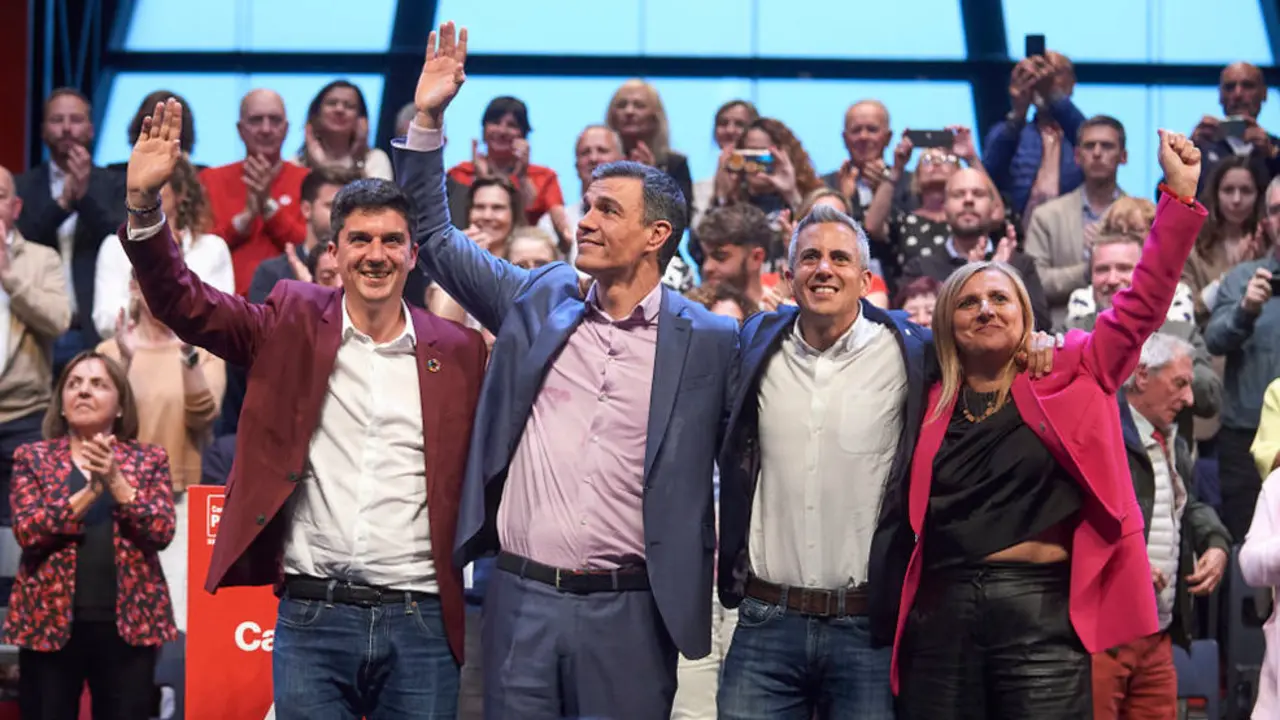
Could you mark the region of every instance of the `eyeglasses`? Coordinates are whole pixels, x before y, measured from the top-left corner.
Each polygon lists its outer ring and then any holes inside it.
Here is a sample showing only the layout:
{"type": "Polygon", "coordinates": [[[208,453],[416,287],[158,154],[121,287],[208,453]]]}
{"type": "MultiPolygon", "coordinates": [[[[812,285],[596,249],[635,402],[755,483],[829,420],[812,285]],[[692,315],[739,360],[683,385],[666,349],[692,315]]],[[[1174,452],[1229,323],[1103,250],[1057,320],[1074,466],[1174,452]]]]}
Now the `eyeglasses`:
{"type": "Polygon", "coordinates": [[[959,159],[956,155],[948,153],[949,154],[926,154],[921,156],[920,163],[923,165],[958,164],[959,159]]]}

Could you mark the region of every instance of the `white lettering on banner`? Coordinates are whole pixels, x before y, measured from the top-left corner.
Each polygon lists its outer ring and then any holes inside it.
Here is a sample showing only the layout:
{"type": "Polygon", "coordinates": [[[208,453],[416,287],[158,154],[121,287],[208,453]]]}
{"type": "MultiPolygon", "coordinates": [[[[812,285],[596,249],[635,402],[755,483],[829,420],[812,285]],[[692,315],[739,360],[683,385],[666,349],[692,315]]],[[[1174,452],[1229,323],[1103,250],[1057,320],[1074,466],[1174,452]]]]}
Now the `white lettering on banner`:
{"type": "Polygon", "coordinates": [[[240,650],[248,652],[259,651],[272,652],[274,640],[274,629],[263,631],[259,625],[252,621],[246,621],[237,626],[235,633],[235,643],[240,650]]]}

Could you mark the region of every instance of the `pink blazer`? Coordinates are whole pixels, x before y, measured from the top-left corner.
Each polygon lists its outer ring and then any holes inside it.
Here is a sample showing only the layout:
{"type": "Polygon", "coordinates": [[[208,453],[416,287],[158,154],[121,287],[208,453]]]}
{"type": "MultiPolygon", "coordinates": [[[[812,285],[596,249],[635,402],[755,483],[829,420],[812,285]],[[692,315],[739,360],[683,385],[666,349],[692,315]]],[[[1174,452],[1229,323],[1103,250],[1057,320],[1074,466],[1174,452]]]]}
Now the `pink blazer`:
{"type": "MultiPolygon", "coordinates": [[[[1240,567],[1245,581],[1253,588],[1280,588],[1280,484],[1280,471],[1275,471],[1263,484],[1251,525],[1239,554],[1240,567]]],[[[1280,710],[1280,626],[1277,619],[1280,606],[1275,606],[1264,627],[1266,649],[1259,682],[1259,692],[1251,717],[1257,720],[1272,720],[1280,710]]]]}
{"type": "MultiPolygon", "coordinates": [[[[1052,374],[1038,381],[1019,374],[1011,389],[1019,413],[1062,466],[1078,481],[1083,491],[1082,519],[1072,535],[1070,618],[1084,646],[1091,653],[1123,644],[1158,631],[1156,607],[1143,533],[1144,523],[1132,486],[1124,450],[1115,393],[1136,367],[1144,341],[1163,324],[1186,260],[1205,217],[1205,211],[1162,196],[1130,288],[1115,295],[1112,308],[1098,317],[1094,332],[1071,331],[1054,358],[1052,374]]],[[[940,384],[931,389],[909,479],[908,519],[918,539],[904,581],[894,645],[891,682],[896,695],[899,688],[899,650],[905,624],[921,579],[923,533],[931,487],[933,462],[954,407],[954,401],[934,420],[932,410],[940,395],[940,384]]]]}

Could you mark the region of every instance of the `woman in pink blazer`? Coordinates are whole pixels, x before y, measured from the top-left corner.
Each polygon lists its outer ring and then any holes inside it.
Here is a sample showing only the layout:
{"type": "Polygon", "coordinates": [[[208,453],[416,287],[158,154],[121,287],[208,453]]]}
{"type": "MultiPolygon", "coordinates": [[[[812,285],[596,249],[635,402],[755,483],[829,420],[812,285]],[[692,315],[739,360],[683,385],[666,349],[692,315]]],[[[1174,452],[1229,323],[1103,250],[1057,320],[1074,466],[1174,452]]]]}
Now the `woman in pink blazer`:
{"type": "Polygon", "coordinates": [[[891,678],[906,718],[1035,718],[1041,720],[1092,718],[1090,654],[1157,632],[1156,604],[1139,511],[1125,459],[1115,393],[1135,367],[1144,341],[1161,325],[1205,214],[1193,199],[1200,168],[1200,152],[1183,136],[1162,132],[1158,157],[1168,183],[1130,289],[1118,293],[1091,333],[1072,331],[1054,358],[1052,372],[1039,380],[1016,372],[1015,355],[1034,326],[1026,290],[1016,272],[1001,263],[971,263],[958,269],[942,288],[933,322],[942,382],[932,388],[913,459],[906,502],[908,520],[916,539],[902,588],[891,678]]]}
{"type": "MultiPolygon", "coordinates": [[[[1253,588],[1280,588],[1280,486],[1280,481],[1270,478],[1263,483],[1251,524],[1239,555],[1242,574],[1245,580],[1253,588]]],[[[1255,720],[1274,720],[1280,713],[1280,625],[1277,616],[1280,610],[1278,605],[1264,625],[1266,648],[1263,666],[1260,677],[1258,697],[1251,716],[1255,720]]]]}

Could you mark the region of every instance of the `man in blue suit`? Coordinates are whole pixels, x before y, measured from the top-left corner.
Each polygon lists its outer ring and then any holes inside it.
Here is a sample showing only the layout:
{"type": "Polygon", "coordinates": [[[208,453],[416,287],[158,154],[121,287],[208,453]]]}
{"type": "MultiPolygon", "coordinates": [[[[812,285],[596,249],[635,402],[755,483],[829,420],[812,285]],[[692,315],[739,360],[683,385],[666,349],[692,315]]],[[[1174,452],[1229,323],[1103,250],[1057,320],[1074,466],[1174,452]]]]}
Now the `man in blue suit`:
{"type": "Polygon", "coordinates": [[[647,719],[668,717],[675,689],[677,650],[693,659],[710,652],[710,598],[715,530],[712,503],[712,470],[737,361],[736,325],[662,287],[659,280],[687,224],[685,199],[673,180],[662,172],[636,163],[618,162],[596,168],[584,200],[584,215],[578,227],[578,267],[595,279],[584,299],[574,267],[559,262],[527,272],[491,255],[450,225],[442,154],[443,112],[465,79],[466,36],[448,23],[431,36],[415,99],[418,112],[406,138],[395,150],[397,177],[418,206],[422,270],[496,336],[480,403],[460,510],[455,556],[461,563],[499,552],[485,599],[483,642],[486,717],[530,719],[586,716],[647,719]]]}

